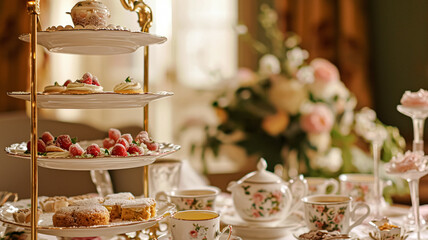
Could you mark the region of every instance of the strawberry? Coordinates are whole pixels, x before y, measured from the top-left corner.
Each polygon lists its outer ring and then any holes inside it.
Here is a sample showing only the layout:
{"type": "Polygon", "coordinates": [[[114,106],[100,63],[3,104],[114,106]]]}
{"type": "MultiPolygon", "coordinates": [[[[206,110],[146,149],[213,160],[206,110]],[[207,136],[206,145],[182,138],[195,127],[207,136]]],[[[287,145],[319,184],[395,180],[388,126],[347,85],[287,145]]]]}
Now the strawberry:
{"type": "Polygon", "coordinates": [[[127,151],[128,149],[130,144],[129,143],[126,139],[121,137],[122,138],[119,138],[116,142],[116,144],[120,144],[124,146],[126,149],[127,151]]]}
{"type": "Polygon", "coordinates": [[[132,154],[136,154],[140,155],[144,153],[144,150],[142,148],[135,144],[131,144],[128,150],[129,153],[132,154]]]}
{"type": "Polygon", "coordinates": [[[150,140],[149,137],[148,133],[146,131],[142,131],[135,137],[135,141],[141,143],[146,142],[144,141],[148,141],[150,140]]]}
{"type": "MultiPolygon", "coordinates": [[[[46,146],[44,142],[42,141],[44,140],[38,139],[37,146],[37,152],[41,153],[45,153],[46,151],[46,146]]],[[[31,141],[28,141],[27,144],[27,150],[30,151],[31,151],[31,141]]]]}
{"type": "Polygon", "coordinates": [[[50,145],[53,144],[54,140],[54,139],[53,135],[49,132],[44,132],[41,137],[41,138],[46,145],[50,145]]]}
{"type": "Polygon", "coordinates": [[[120,137],[126,139],[130,145],[132,143],[133,139],[131,135],[132,134],[124,134],[120,137]]]}
{"type": "Polygon", "coordinates": [[[82,82],[83,83],[87,84],[92,85],[92,79],[90,78],[86,78],[88,79],[83,79],[82,82]]]}
{"type": "Polygon", "coordinates": [[[105,138],[103,141],[103,147],[106,149],[108,149],[114,146],[116,142],[115,140],[109,138],[105,138]]]}
{"type": "Polygon", "coordinates": [[[108,134],[109,134],[109,138],[115,140],[113,141],[117,141],[121,136],[121,132],[118,129],[112,128],[110,128],[108,134]]]}
{"type": "Polygon", "coordinates": [[[67,80],[63,85],[63,86],[67,87],[69,83],[73,82],[71,80],[67,80]]]}
{"type": "Polygon", "coordinates": [[[101,152],[100,147],[96,144],[91,144],[91,145],[87,147],[86,152],[88,154],[90,154],[95,157],[99,156],[101,152]]]}
{"type": "Polygon", "coordinates": [[[151,141],[149,142],[144,142],[146,145],[148,149],[148,150],[153,151],[157,151],[159,148],[159,144],[157,142],[151,141]]]}
{"type": "Polygon", "coordinates": [[[69,151],[72,156],[82,156],[84,152],[83,148],[77,143],[76,144],[72,144],[69,148],[69,151]]]}
{"type": "Polygon", "coordinates": [[[58,136],[55,142],[56,146],[60,147],[65,150],[69,150],[70,146],[72,145],[72,141],[69,135],[61,135],[59,136],[58,136]]]}
{"type": "Polygon", "coordinates": [[[92,81],[92,85],[100,86],[100,84],[97,77],[95,76],[93,76],[92,81]]]}
{"type": "Polygon", "coordinates": [[[125,147],[121,144],[117,144],[115,145],[114,146],[112,150],[111,153],[112,156],[127,156],[127,152],[125,147]]]}

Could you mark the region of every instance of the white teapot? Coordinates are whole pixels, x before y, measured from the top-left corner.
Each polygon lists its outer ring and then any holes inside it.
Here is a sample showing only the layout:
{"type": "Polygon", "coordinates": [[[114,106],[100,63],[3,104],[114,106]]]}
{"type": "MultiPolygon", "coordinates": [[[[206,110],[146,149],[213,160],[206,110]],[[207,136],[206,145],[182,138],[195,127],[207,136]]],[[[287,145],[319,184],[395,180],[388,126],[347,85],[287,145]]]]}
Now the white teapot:
{"type": "Polygon", "coordinates": [[[307,192],[307,186],[305,182],[298,179],[289,182],[285,182],[278,176],[266,170],[267,165],[266,161],[262,158],[257,165],[258,170],[250,173],[243,177],[238,182],[233,181],[229,183],[227,190],[231,192],[236,211],[243,220],[254,223],[258,225],[270,225],[281,221],[291,214],[293,210],[298,210],[301,204],[301,198],[305,196],[307,192]]]}

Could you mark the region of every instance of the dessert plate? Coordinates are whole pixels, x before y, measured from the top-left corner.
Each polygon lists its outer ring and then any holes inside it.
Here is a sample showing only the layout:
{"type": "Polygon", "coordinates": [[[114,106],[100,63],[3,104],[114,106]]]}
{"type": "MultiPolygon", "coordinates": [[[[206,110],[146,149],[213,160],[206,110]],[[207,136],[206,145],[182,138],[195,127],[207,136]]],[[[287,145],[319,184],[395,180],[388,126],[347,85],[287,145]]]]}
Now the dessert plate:
{"type": "MultiPolygon", "coordinates": [[[[85,94],[48,94],[38,93],[37,99],[38,107],[52,109],[102,109],[125,108],[136,108],[143,107],[150,102],[173,95],[173,93],[169,92],[146,93],[126,94],[122,94],[111,92],[101,92],[103,93],[85,94]]],[[[8,92],[7,94],[12,97],[24,100],[29,101],[31,97],[29,92],[8,92]]]]}
{"type": "Polygon", "coordinates": [[[221,216],[221,220],[224,224],[233,226],[233,234],[243,238],[244,239],[275,239],[282,238],[290,233],[297,228],[305,226],[303,216],[298,213],[292,213],[289,217],[276,225],[268,226],[260,226],[249,223],[241,219],[237,214],[229,215],[225,214],[221,216]]]}
{"type": "MultiPolygon", "coordinates": [[[[42,45],[49,51],[57,53],[64,53],[86,55],[107,55],[131,53],[135,51],[140,47],[152,44],[159,44],[164,42],[168,39],[162,36],[141,32],[120,31],[110,30],[81,29],[75,30],[55,31],[48,32],[46,31],[41,31],[37,33],[38,44],[42,45]]],[[[29,34],[24,34],[19,37],[19,39],[26,42],[30,42],[29,34]]]]}
{"type": "MultiPolygon", "coordinates": [[[[59,156],[58,157],[52,156],[39,156],[37,161],[39,166],[47,168],[63,170],[76,170],[80,171],[87,170],[109,170],[133,168],[147,165],[152,163],[157,159],[168,155],[175,152],[181,148],[179,145],[175,145],[171,143],[159,143],[159,151],[150,151],[145,155],[134,155],[122,157],[120,156],[104,156],[89,158],[63,157],[59,156]]],[[[24,153],[27,149],[25,141],[21,143],[17,143],[5,148],[6,153],[11,156],[19,158],[30,159],[32,155],[24,153]]],[[[85,149],[89,144],[95,143],[102,147],[102,140],[95,140],[91,141],[82,141],[78,143],[85,149]]]]}
{"type": "MultiPolygon", "coordinates": [[[[175,211],[175,206],[169,202],[157,201],[157,217],[144,221],[114,221],[108,225],[99,225],[87,227],[54,227],[52,221],[53,213],[41,213],[38,224],[38,233],[57,236],[68,237],[83,237],[106,236],[110,236],[124,233],[133,232],[148,228],[165,218],[175,211]]],[[[30,199],[25,199],[14,203],[7,203],[0,208],[0,221],[16,226],[31,229],[30,224],[16,222],[13,217],[13,213],[23,208],[29,208],[31,201],[30,199]]]]}

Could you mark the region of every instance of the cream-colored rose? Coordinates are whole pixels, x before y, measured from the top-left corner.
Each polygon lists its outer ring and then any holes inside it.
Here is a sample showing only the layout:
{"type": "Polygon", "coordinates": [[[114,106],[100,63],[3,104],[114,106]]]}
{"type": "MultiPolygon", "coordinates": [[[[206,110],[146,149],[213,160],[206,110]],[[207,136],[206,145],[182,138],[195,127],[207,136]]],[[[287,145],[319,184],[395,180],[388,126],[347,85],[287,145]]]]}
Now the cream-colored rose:
{"type": "Polygon", "coordinates": [[[340,77],[339,72],[336,66],[329,61],[325,59],[319,58],[317,58],[312,60],[310,64],[314,70],[314,73],[315,81],[320,82],[326,83],[330,83],[335,81],[339,81],[340,77]]]}
{"type": "Polygon", "coordinates": [[[260,59],[259,64],[259,71],[260,75],[265,76],[265,77],[268,76],[276,74],[279,74],[281,71],[281,66],[279,61],[278,58],[271,54],[266,54],[260,59]]]}
{"type": "Polygon", "coordinates": [[[308,98],[308,92],[304,84],[294,79],[289,80],[283,76],[279,75],[275,75],[271,77],[272,86],[269,91],[269,99],[272,104],[278,109],[283,110],[292,115],[294,115],[298,113],[301,106],[308,98]]]}
{"type": "Polygon", "coordinates": [[[276,136],[285,131],[289,123],[289,116],[283,111],[278,111],[276,114],[267,116],[263,119],[262,124],[262,129],[270,135],[272,136],[276,136]]]}
{"type": "Polygon", "coordinates": [[[321,133],[330,132],[334,123],[334,116],[332,112],[326,104],[320,103],[314,104],[307,104],[302,107],[302,115],[300,118],[300,124],[303,130],[308,133],[313,133],[317,134],[321,133]]]}
{"type": "Polygon", "coordinates": [[[348,98],[350,94],[349,91],[343,83],[343,82],[339,81],[335,81],[330,83],[327,83],[319,81],[314,81],[313,83],[309,85],[309,88],[311,92],[315,98],[327,101],[331,101],[336,96],[340,99],[344,99],[348,98]]]}
{"type": "Polygon", "coordinates": [[[331,148],[329,152],[327,154],[323,155],[310,159],[311,161],[310,163],[312,168],[319,169],[325,169],[331,172],[335,172],[339,171],[343,163],[342,154],[342,152],[340,148],[331,148]]]}
{"type": "Polygon", "coordinates": [[[323,132],[325,133],[320,133],[316,134],[314,133],[308,134],[308,139],[311,145],[312,145],[317,148],[318,153],[319,152],[323,152],[327,151],[330,147],[331,143],[331,137],[329,132],[323,132]]]}

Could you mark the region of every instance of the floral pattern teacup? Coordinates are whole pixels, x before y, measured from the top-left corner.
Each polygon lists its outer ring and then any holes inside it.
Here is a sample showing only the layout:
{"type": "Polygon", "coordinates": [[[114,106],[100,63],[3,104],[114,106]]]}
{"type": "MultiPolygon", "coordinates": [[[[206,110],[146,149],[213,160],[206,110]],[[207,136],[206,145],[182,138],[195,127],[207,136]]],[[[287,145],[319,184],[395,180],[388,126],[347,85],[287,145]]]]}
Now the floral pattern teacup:
{"type": "Polygon", "coordinates": [[[364,203],[358,203],[351,211],[351,198],[347,196],[321,195],[314,195],[312,196],[308,196],[302,199],[304,204],[305,216],[307,227],[311,230],[317,230],[338,231],[347,234],[354,227],[360,224],[370,213],[370,209],[368,205],[364,203]],[[361,216],[350,226],[351,216],[354,216],[355,211],[363,208],[367,211],[361,216]]]}
{"type": "Polygon", "coordinates": [[[215,200],[220,191],[217,189],[213,188],[211,189],[202,189],[180,190],[176,190],[168,192],[164,192],[164,191],[157,193],[156,198],[158,200],[166,200],[176,205],[177,211],[188,210],[213,210],[214,208],[215,200]]]}
{"type": "Polygon", "coordinates": [[[337,180],[333,178],[312,177],[305,177],[302,175],[300,175],[300,179],[306,181],[308,188],[308,195],[330,194],[337,194],[339,189],[339,184],[337,180]]]}
{"type": "MultiPolygon", "coordinates": [[[[374,196],[374,176],[369,174],[341,174],[339,177],[340,182],[341,194],[346,195],[352,197],[353,202],[364,202],[370,205],[375,203],[376,200],[374,196]]],[[[385,182],[381,181],[381,189],[392,184],[389,181],[385,182]]]]}
{"type": "Polygon", "coordinates": [[[170,219],[170,223],[172,239],[183,240],[218,240],[221,235],[226,235],[228,240],[230,239],[232,232],[232,227],[230,226],[225,227],[221,232],[219,231],[220,227],[220,216],[217,212],[206,210],[189,210],[187,211],[176,212],[170,219]]]}

